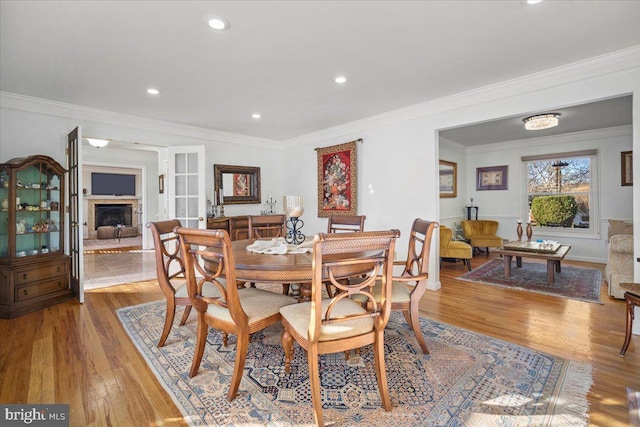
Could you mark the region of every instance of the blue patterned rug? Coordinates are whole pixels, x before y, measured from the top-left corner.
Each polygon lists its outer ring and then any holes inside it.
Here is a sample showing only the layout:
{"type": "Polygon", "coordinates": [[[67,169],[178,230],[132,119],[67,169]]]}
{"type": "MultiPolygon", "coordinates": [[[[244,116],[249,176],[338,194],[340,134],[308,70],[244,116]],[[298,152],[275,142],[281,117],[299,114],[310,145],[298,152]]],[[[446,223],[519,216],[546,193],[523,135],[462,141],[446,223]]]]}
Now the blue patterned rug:
{"type": "Polygon", "coordinates": [[[547,263],[527,262],[522,261],[522,267],[517,269],[515,260],[512,261],[510,278],[504,278],[504,259],[494,259],[458,277],[456,279],[496,286],[516,289],[596,303],[600,303],[600,293],[602,278],[600,270],[562,265],[561,272],[555,272],[554,284],[547,284],[547,263]]]}
{"type": "MultiPolygon", "coordinates": [[[[588,405],[586,396],[592,383],[590,365],[568,361],[422,317],[421,323],[431,355],[423,356],[401,314],[394,312],[385,333],[386,367],[393,410],[387,413],[380,406],[371,346],[364,347],[358,356],[352,352],[349,361],[341,354],[321,356],[321,377],[325,422],[340,426],[362,425],[371,426],[475,426],[479,427],[540,426],[586,426],[588,405]]],[[[230,336],[228,346],[224,348],[219,331],[211,330],[199,374],[191,379],[187,378],[195,343],[196,317],[193,313],[185,326],[177,326],[182,313],[177,313],[176,322],[164,348],[157,348],[156,344],[162,330],[165,306],[164,300],[118,310],[118,316],[135,344],[190,425],[259,426],[313,426],[306,353],[297,346],[290,374],[285,373],[280,339],[281,325],[274,325],[253,336],[238,397],[230,403],[225,399],[233,368],[235,353],[235,337],[230,336]]]]}

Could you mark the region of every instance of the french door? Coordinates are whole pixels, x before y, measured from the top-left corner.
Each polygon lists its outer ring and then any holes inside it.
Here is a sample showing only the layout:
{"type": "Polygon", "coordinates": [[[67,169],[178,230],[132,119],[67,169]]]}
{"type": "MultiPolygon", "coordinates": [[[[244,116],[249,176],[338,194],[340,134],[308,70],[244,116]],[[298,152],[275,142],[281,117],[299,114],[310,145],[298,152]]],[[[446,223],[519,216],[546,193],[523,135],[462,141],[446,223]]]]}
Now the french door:
{"type": "Polygon", "coordinates": [[[195,228],[206,228],[206,202],[205,179],[205,146],[180,146],[178,147],[169,147],[168,154],[167,182],[166,186],[168,205],[168,215],[170,219],[179,219],[184,227],[195,228]]]}
{"type": "Polygon", "coordinates": [[[72,132],[68,134],[67,147],[68,189],[68,208],[69,254],[71,258],[71,269],[70,274],[71,288],[74,296],[80,303],[84,302],[83,251],[83,238],[82,233],[84,221],[83,219],[82,200],[82,135],[81,128],[77,127],[72,132]]]}

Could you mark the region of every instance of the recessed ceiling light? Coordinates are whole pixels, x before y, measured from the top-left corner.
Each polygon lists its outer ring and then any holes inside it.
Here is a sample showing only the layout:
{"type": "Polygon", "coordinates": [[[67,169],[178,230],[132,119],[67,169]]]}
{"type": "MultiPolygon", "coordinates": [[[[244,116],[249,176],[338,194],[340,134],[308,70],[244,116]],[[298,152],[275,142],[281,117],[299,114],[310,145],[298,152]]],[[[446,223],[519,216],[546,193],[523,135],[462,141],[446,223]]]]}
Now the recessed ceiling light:
{"type": "Polygon", "coordinates": [[[347,78],[343,76],[336,76],[334,80],[336,83],[341,84],[345,83],[347,80],[347,78]]]}
{"type": "Polygon", "coordinates": [[[154,95],[158,95],[160,93],[158,89],[152,88],[148,88],[147,91],[148,94],[154,95]]]}
{"type": "Polygon", "coordinates": [[[261,114],[257,113],[253,113],[252,116],[252,118],[256,119],[260,119],[261,118],[261,114]]]}
{"type": "Polygon", "coordinates": [[[541,3],[544,0],[526,0],[526,3],[530,5],[541,3]]]}
{"type": "Polygon", "coordinates": [[[213,15],[211,15],[206,18],[207,25],[211,28],[218,31],[225,31],[229,29],[230,28],[230,24],[228,20],[222,17],[213,15]]]}

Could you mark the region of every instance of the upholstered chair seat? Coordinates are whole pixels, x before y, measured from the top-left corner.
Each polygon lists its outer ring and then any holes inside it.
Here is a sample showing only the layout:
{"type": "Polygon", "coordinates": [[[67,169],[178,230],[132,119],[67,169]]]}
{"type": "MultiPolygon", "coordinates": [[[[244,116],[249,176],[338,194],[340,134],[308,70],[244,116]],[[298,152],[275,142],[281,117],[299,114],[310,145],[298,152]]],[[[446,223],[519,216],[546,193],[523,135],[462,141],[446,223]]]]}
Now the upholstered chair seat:
{"type": "Polygon", "coordinates": [[[470,272],[471,268],[471,265],[470,261],[473,256],[472,246],[464,242],[452,240],[452,230],[445,226],[440,226],[440,261],[444,258],[456,260],[462,260],[470,272]]]}
{"type": "Polygon", "coordinates": [[[461,222],[465,238],[469,239],[470,243],[473,248],[485,248],[488,257],[490,247],[503,247],[503,238],[496,235],[499,224],[497,221],[489,220],[463,220],[461,222]]]}
{"type": "MultiPolygon", "coordinates": [[[[373,319],[369,317],[347,321],[337,324],[327,324],[321,326],[318,341],[326,341],[351,337],[360,335],[371,331],[373,327],[373,319]]],[[[308,331],[311,318],[310,302],[284,306],[279,312],[287,319],[291,327],[298,333],[302,335],[306,335],[308,331]]],[[[338,300],[333,310],[333,315],[338,317],[366,313],[366,310],[358,303],[353,300],[347,299],[338,300]]],[[[327,299],[322,301],[322,316],[324,317],[331,300],[327,299]]]]}

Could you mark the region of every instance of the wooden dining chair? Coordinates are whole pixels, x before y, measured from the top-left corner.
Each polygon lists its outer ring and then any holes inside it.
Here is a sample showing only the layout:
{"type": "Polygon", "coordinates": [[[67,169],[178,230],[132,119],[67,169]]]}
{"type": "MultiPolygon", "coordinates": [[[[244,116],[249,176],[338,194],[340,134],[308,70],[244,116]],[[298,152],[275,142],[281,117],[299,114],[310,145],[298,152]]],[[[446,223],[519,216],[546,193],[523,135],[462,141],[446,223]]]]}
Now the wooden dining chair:
{"type": "Polygon", "coordinates": [[[400,233],[397,229],[389,231],[361,232],[345,234],[317,234],[314,239],[312,268],[313,272],[311,301],[282,307],[280,311],[284,328],[282,340],[285,356],[285,370],[289,373],[294,353],[294,339],[307,353],[314,421],[319,426],[324,426],[319,371],[319,355],[356,349],[373,343],[376,375],[383,408],[389,412],[392,408],[387,385],[384,356],[384,331],[390,315],[390,304],[393,261],[395,242],[400,233]],[[330,280],[341,292],[331,299],[323,299],[324,280],[330,280]],[[338,279],[348,272],[369,273],[355,283],[344,283],[338,279]],[[374,300],[369,291],[375,280],[379,275],[382,292],[379,301],[374,300]],[[360,295],[370,303],[362,305],[350,298],[349,295],[360,295]]]}
{"type": "Polygon", "coordinates": [[[247,216],[248,222],[248,231],[250,239],[260,239],[267,238],[284,237],[286,234],[286,216],[283,214],[275,214],[271,215],[251,215],[247,216]]]}
{"type": "Polygon", "coordinates": [[[227,398],[230,402],[236,397],[244,369],[250,337],[254,333],[280,321],[281,316],[279,310],[285,305],[297,303],[295,299],[285,295],[255,288],[237,288],[236,283],[235,265],[229,234],[224,230],[215,230],[184,228],[176,228],[185,265],[188,295],[192,305],[198,313],[198,324],[196,345],[189,377],[197,375],[204,352],[209,326],[228,334],[233,334],[237,336],[235,363],[227,398]],[[216,287],[221,296],[217,298],[207,297],[200,292],[206,283],[216,287]],[[214,261],[218,269],[214,272],[207,271],[203,265],[205,260],[214,261]],[[227,282],[234,285],[226,286],[227,282]]]}
{"type": "MultiPolygon", "coordinates": [[[[327,233],[360,232],[364,231],[364,224],[366,217],[365,215],[331,215],[328,219],[327,233]]],[[[325,282],[325,287],[328,297],[332,298],[334,295],[333,289],[329,282],[325,282]]]]}
{"type": "MultiPolygon", "coordinates": [[[[418,343],[424,354],[430,354],[420,328],[419,315],[419,303],[426,290],[428,276],[431,244],[434,231],[439,225],[437,222],[424,220],[418,218],[413,221],[409,238],[407,257],[406,261],[395,261],[393,265],[400,265],[404,266],[401,276],[393,276],[391,309],[403,312],[406,321],[413,331],[418,343]]],[[[383,291],[381,283],[376,283],[372,292],[376,300],[380,301],[383,291]]],[[[353,298],[365,304],[364,299],[357,295],[353,298]]]]}
{"type": "MultiPolygon", "coordinates": [[[[275,214],[271,215],[247,216],[248,220],[248,233],[250,239],[259,239],[283,237],[286,235],[286,215],[282,214],[275,214]]],[[[282,288],[282,293],[286,295],[289,293],[290,285],[291,284],[283,283],[282,288]]],[[[249,287],[256,288],[255,282],[251,282],[249,287]]]]}
{"type": "Polygon", "coordinates": [[[364,224],[366,217],[365,215],[333,215],[328,218],[328,225],[327,232],[330,233],[349,232],[364,231],[364,224]]]}
{"type": "Polygon", "coordinates": [[[146,223],[153,236],[157,279],[166,300],[166,309],[165,322],[162,334],[158,343],[158,347],[163,347],[172,327],[175,314],[176,306],[184,306],[184,312],[179,325],[184,325],[191,311],[191,304],[187,293],[184,264],[179,255],[179,243],[178,238],[173,229],[182,225],[178,219],[146,223]]]}

